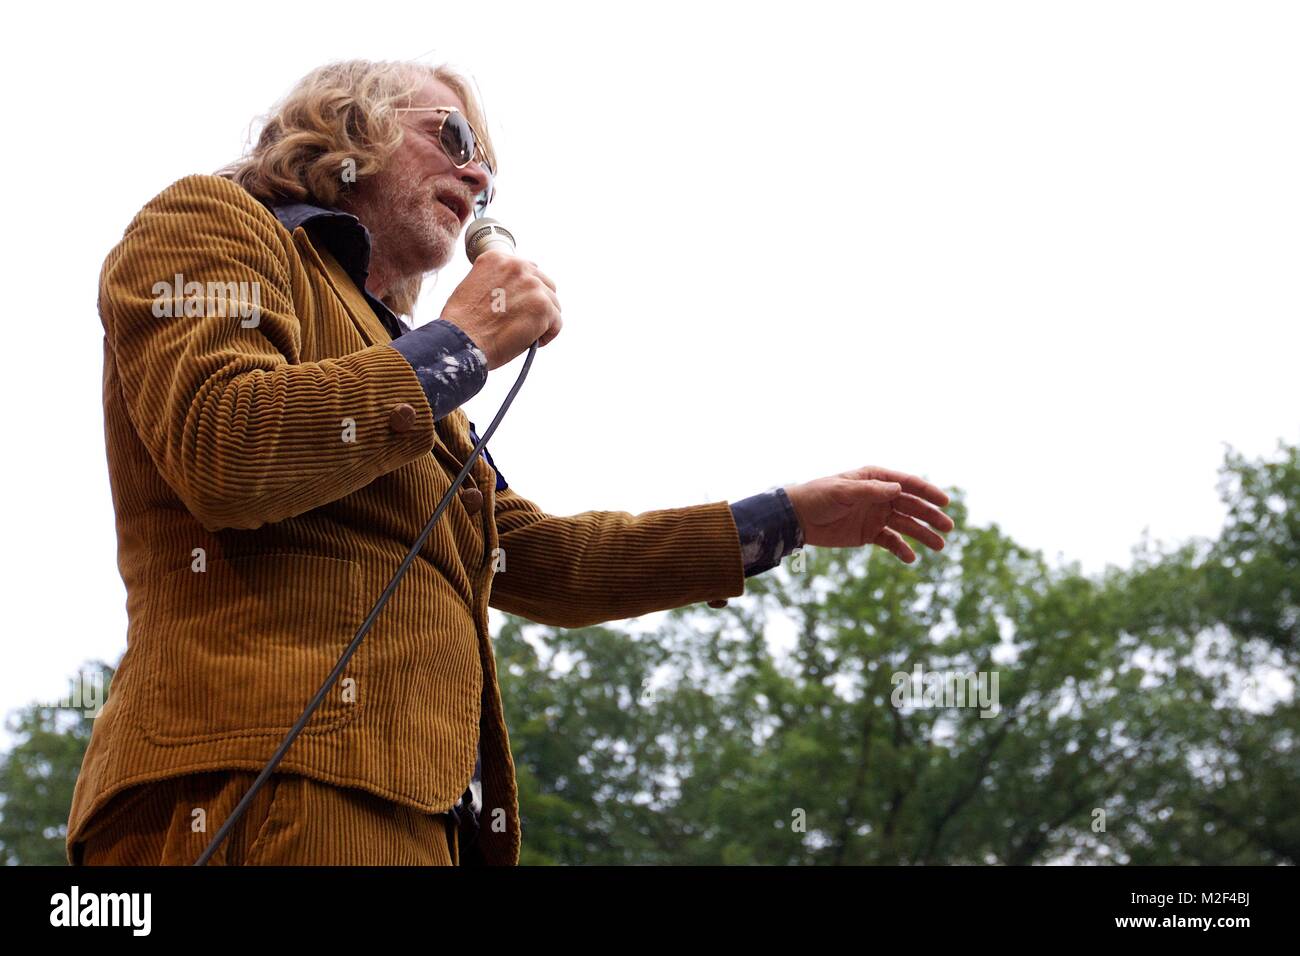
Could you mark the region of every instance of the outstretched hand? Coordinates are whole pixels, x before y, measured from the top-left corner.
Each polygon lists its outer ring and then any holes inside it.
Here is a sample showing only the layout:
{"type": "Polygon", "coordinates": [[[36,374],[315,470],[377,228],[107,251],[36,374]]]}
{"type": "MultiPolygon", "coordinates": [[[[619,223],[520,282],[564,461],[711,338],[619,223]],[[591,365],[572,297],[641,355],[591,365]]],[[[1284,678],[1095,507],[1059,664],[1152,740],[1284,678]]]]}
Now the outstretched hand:
{"type": "Polygon", "coordinates": [[[902,535],[906,535],[936,551],[944,548],[944,539],[939,533],[952,531],[955,522],[939,508],[949,504],[950,498],[938,487],[916,476],[884,468],[868,466],[785,488],[802,527],[806,544],[833,547],[855,547],[875,543],[908,564],[917,557],[902,535]]]}

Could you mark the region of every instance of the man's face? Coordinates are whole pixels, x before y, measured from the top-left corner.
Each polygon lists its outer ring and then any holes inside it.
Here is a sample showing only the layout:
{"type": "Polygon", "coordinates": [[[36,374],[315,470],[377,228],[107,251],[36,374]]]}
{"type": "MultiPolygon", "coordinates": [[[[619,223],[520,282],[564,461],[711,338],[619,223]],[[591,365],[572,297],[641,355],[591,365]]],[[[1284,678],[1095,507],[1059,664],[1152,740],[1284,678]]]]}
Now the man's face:
{"type": "MultiPolygon", "coordinates": [[[[487,175],[476,161],[458,170],[440,146],[436,133],[442,114],[431,111],[399,113],[400,121],[408,128],[402,143],[379,173],[360,181],[347,206],[358,216],[374,236],[375,256],[382,256],[399,275],[420,275],[441,267],[451,260],[460,231],[472,214],[473,197],[487,186],[487,175]]],[[[430,76],[412,97],[411,107],[455,107],[463,111],[465,106],[450,87],[430,76]]]]}

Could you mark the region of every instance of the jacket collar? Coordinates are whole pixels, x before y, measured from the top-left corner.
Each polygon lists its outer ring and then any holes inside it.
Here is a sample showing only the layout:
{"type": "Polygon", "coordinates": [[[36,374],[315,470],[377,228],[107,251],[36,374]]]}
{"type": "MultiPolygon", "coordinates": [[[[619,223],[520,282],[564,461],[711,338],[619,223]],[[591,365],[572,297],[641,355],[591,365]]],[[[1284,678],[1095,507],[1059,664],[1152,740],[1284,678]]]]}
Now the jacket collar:
{"type": "Polygon", "coordinates": [[[282,225],[291,232],[302,226],[316,242],[325,246],[350,278],[392,337],[396,338],[410,330],[386,305],[366,290],[372,245],[371,234],[356,216],[339,210],[300,202],[293,202],[268,206],[282,225]]]}

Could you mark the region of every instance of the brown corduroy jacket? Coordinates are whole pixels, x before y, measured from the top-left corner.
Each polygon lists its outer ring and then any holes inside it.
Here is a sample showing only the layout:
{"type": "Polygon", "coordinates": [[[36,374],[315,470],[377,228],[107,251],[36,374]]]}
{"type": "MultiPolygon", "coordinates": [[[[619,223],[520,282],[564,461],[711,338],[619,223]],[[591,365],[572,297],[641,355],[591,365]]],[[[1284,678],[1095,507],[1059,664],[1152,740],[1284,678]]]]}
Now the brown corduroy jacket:
{"type": "MultiPolygon", "coordinates": [[[[126,786],[180,774],[230,768],[261,769],[322,683],[472,450],[466,416],[459,409],[435,423],[418,378],[343,268],[300,227],[292,233],[240,186],[212,175],[179,180],[144,206],[104,263],[98,303],[103,326],[105,438],[129,622],[127,644],[77,779],[68,828],[70,847],[99,808],[126,786]],[[161,284],[184,292],[189,307],[159,307],[161,284]]],[[[430,813],[447,812],[467,787],[481,736],[483,807],[479,844],[484,863],[517,864],[521,837],[515,773],[487,622],[488,605],[548,625],[578,627],[744,593],[744,574],[736,524],[727,501],[642,513],[591,511],[571,516],[551,516],[510,488],[495,492],[495,472],[480,456],[464,485],[483,495],[479,511],[453,500],[368,636],[278,769],[361,789],[430,813]]]]}

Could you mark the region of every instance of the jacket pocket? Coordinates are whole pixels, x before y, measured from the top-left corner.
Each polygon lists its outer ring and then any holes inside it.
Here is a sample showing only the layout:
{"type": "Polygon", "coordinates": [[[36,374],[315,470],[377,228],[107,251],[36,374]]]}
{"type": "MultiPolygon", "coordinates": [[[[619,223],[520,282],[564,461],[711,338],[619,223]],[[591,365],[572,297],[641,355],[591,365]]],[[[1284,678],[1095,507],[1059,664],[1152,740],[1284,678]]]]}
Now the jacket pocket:
{"type": "MultiPolygon", "coordinates": [[[[166,574],[149,595],[140,628],[132,628],[145,690],[141,724],[148,737],[158,744],[185,744],[235,736],[286,735],[330,673],[362,622],[359,565],[353,561],[296,553],[276,553],[226,559],[208,559],[206,571],[178,570],[166,574]]],[[[302,730],[302,735],[327,733],[350,722],[364,701],[365,640],[302,730]]]]}

